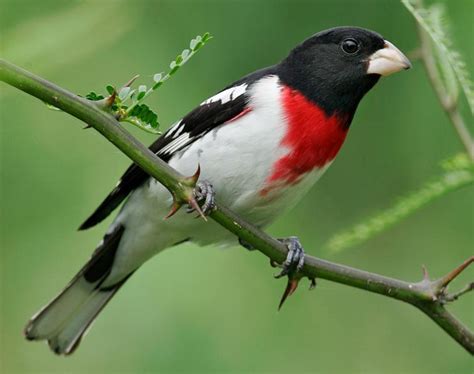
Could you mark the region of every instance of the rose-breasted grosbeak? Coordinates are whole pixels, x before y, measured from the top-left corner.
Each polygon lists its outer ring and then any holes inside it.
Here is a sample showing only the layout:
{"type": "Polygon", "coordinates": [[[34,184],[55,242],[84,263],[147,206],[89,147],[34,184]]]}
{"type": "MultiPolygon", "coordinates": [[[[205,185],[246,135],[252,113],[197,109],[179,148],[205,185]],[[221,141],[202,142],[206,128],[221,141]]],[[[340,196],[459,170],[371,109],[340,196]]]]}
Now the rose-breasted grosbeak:
{"type": "MultiPolygon", "coordinates": [[[[293,205],[318,179],[333,161],[345,138],[359,101],[375,84],[379,78],[410,67],[409,61],[396,47],[375,32],[353,27],[339,27],[317,33],[296,47],[278,64],[257,71],[235,82],[204,102],[176,123],[151,145],[150,149],[184,175],[191,175],[200,164],[203,179],[211,182],[216,191],[219,201],[259,227],[267,226],[285,209],[293,205]]],[[[180,210],[172,219],[163,220],[172,202],[172,197],[166,189],[137,166],[131,165],[110,194],[79,229],[88,229],[101,221],[129,197],[88,262],[60,294],[30,320],[25,330],[26,338],[33,340],[47,339],[52,350],[59,354],[69,354],[77,347],[83,334],[101,310],[124,283],[144,262],[160,251],[189,240],[202,245],[235,240],[232,234],[216,224],[193,219],[180,210]]],[[[205,193],[211,185],[203,183],[199,186],[208,206],[212,204],[212,193],[205,193]]],[[[298,248],[297,241],[289,240],[290,248],[298,248]]],[[[304,257],[293,254],[293,261],[300,262],[304,257]]]]}

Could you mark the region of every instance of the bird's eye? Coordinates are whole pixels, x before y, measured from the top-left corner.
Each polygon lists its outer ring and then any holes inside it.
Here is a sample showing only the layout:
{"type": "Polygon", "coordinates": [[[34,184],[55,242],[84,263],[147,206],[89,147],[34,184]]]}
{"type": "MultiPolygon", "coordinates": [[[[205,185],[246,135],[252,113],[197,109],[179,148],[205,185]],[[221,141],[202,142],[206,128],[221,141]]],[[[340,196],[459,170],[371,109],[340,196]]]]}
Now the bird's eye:
{"type": "Polygon", "coordinates": [[[349,38],[350,39],[346,39],[341,43],[341,47],[344,52],[348,54],[354,54],[358,52],[360,48],[359,44],[355,39],[349,38]]]}

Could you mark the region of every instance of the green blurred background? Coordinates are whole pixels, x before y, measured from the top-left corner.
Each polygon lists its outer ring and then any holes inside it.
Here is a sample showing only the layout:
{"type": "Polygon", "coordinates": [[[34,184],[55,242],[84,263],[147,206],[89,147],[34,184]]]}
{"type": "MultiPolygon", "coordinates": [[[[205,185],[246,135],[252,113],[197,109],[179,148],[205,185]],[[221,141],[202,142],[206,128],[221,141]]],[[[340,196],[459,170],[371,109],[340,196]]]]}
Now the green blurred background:
{"type": "MultiPolygon", "coordinates": [[[[473,373],[473,361],[468,354],[420,312],[400,302],[322,280],[315,292],[307,293],[304,284],[279,313],[276,309],[285,281],[272,279],[273,270],[264,256],[241,249],[198,248],[190,245],[162,253],[139,270],[98,319],[77,353],[66,359],[53,355],[45,344],[26,342],[21,333],[27,319],[60,290],[90,256],[110,220],[85,233],[75,230],[114,185],[129,160],[93,130],[82,131],[82,124],[68,115],[48,110],[39,100],[1,84],[1,344],[1,373],[107,373],[174,372],[473,373]]],[[[196,35],[208,31],[216,37],[182,71],[149,100],[164,124],[169,124],[228,83],[253,70],[277,62],[299,41],[324,28],[349,24],[375,29],[407,53],[418,47],[413,19],[398,1],[116,1],[0,0],[1,56],[75,92],[101,91],[107,83],[121,84],[138,72],[148,81],[153,73],[164,70],[171,59],[196,35]]],[[[390,230],[360,246],[332,255],[317,250],[331,235],[381,209],[439,172],[438,162],[461,150],[460,143],[436,100],[419,61],[412,70],[385,79],[363,100],[345,146],[331,169],[304,201],[267,230],[276,237],[298,235],[310,254],[402,279],[419,280],[423,263],[438,277],[473,253],[473,188],[460,190],[437,201],[390,230]]],[[[447,1],[454,41],[471,67],[474,59],[473,24],[474,1],[447,1]]],[[[466,296],[450,308],[470,326],[474,326],[473,299],[466,296]]],[[[148,145],[155,137],[130,129],[148,145]]],[[[456,285],[464,284],[470,277],[465,274],[456,285]]]]}

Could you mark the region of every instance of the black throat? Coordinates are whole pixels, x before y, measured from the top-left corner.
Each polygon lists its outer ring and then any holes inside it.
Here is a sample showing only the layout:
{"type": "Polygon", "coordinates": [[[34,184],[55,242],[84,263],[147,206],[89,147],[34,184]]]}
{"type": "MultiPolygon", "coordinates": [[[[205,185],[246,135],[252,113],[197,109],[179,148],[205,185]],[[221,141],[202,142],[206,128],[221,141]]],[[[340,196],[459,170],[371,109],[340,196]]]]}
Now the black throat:
{"type": "Polygon", "coordinates": [[[291,54],[277,66],[278,75],[282,83],[300,92],[307,98],[324,110],[329,117],[334,114],[345,115],[351,120],[355,112],[360,101],[367,92],[376,84],[380,77],[377,75],[368,75],[361,71],[354,69],[340,70],[336,65],[326,64],[322,65],[307,63],[300,56],[296,60],[291,54]]]}

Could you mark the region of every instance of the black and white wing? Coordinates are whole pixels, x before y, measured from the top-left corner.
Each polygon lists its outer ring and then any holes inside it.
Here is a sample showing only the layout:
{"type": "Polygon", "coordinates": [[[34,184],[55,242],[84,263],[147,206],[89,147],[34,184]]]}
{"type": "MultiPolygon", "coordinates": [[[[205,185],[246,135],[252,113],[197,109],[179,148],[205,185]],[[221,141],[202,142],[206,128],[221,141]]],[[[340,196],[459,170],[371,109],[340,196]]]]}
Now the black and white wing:
{"type": "MultiPolygon", "coordinates": [[[[176,152],[183,150],[195,141],[214,129],[245,113],[248,109],[247,105],[248,97],[247,89],[252,80],[246,81],[242,80],[227,88],[205,101],[175,124],[154,142],[149,148],[163,160],[168,162],[176,152]]],[[[85,230],[97,224],[107,217],[132,191],[146,181],[149,176],[139,166],[132,164],[126,171],[115,187],[89,218],[80,226],[79,230],[85,230]]]]}

